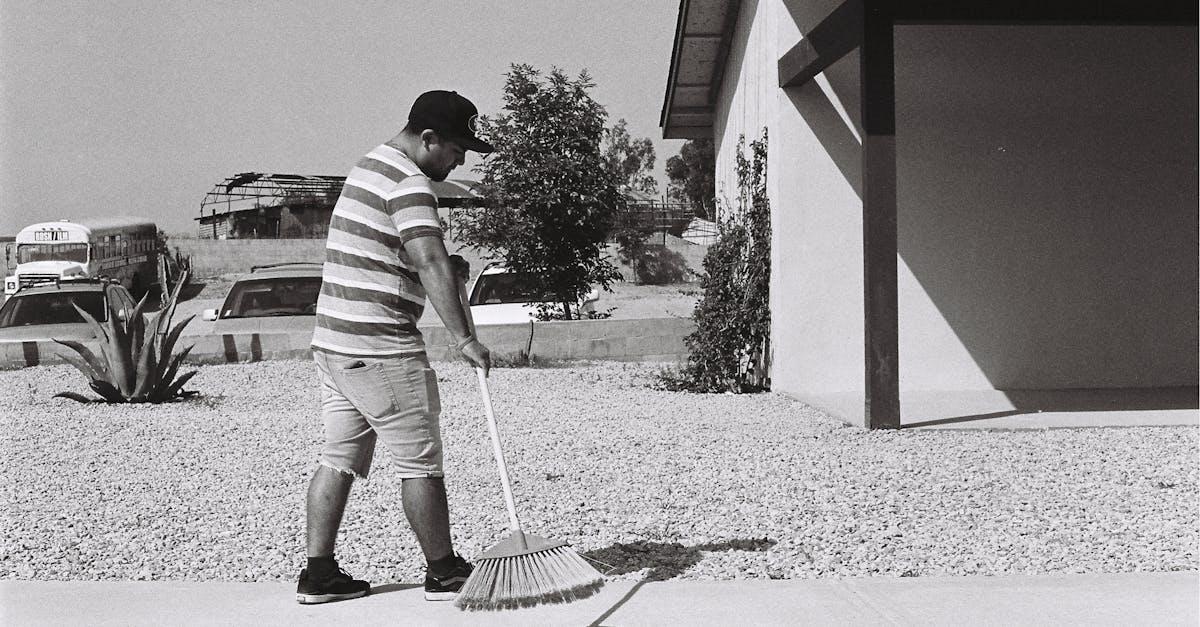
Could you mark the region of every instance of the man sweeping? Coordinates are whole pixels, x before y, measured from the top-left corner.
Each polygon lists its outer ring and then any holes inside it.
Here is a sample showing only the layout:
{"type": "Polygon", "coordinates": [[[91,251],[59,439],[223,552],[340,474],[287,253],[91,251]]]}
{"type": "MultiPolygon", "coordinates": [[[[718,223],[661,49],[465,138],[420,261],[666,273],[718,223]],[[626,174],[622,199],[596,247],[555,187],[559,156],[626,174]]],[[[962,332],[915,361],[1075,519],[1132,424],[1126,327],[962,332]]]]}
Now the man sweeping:
{"type": "Polygon", "coordinates": [[[490,351],[471,334],[459,295],[456,265],[445,249],[431,181],[441,181],[464,162],[466,150],[489,154],[494,147],[475,136],[476,106],[456,92],[430,91],[416,98],[401,134],[365,155],[350,172],[331,219],[312,347],[321,383],[321,408],[325,440],[307,495],[307,565],[298,576],[297,601],[308,604],[362,597],[370,592],[370,583],[355,579],[339,568],[334,555],[335,541],[353,480],[368,477],[377,438],[401,467],[403,509],[426,559],[425,599],[452,601],[473,567],[454,552],[451,541],[439,424],[440,402],[435,372],[430,368],[418,324],[427,296],[464,357],[475,367],[490,369],[490,351]]]}

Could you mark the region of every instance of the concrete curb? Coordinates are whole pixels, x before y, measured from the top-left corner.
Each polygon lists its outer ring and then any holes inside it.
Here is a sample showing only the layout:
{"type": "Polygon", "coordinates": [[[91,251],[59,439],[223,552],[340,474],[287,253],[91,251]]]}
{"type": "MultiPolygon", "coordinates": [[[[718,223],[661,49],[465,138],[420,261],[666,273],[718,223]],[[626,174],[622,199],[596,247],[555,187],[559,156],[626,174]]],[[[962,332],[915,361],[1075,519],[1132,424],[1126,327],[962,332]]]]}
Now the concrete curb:
{"type": "MultiPolygon", "coordinates": [[[[632,320],[589,320],[542,322],[485,326],[478,329],[480,338],[498,358],[516,358],[522,354],[546,360],[683,361],[689,353],[683,339],[696,328],[691,319],[655,318],[632,320]]],[[[253,333],[210,335],[182,335],[178,346],[195,345],[186,361],[195,364],[217,364],[305,358],[310,356],[311,329],[278,333],[253,333]]],[[[59,356],[66,348],[49,341],[0,342],[0,370],[66,362],[59,356]]],[[[437,362],[458,358],[452,340],[443,326],[430,326],[421,328],[429,358],[437,362]]],[[[97,351],[97,344],[93,341],[84,344],[97,351]]]]}

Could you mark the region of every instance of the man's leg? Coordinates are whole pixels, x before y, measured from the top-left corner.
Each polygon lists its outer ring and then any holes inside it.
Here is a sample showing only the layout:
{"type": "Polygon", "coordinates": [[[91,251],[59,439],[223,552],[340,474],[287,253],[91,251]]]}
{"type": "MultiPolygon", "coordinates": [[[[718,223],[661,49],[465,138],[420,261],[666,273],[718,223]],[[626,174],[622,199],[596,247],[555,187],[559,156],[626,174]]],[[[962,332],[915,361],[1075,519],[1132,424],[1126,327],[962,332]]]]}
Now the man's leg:
{"type": "Polygon", "coordinates": [[[297,601],[303,604],[321,603],[362,597],[370,592],[368,581],[356,580],[340,569],[334,556],[335,543],[353,481],[357,477],[365,478],[369,471],[377,437],[365,418],[343,392],[346,382],[338,380],[347,367],[354,364],[347,358],[332,358],[314,350],[321,386],[321,409],[325,440],[321,455],[322,462],[311,477],[306,499],[306,543],[307,565],[301,571],[297,587],[297,601]]]}
{"type": "Polygon", "coordinates": [[[451,541],[446,492],[443,478],[418,478],[402,479],[402,498],[405,514],[418,540],[427,562],[434,563],[452,556],[453,550],[451,541]]]}
{"type": "Polygon", "coordinates": [[[366,581],[356,580],[338,568],[334,555],[335,542],[354,477],[320,464],[310,481],[306,502],[307,518],[306,539],[307,565],[301,572],[297,587],[297,602],[304,604],[311,604],[357,598],[369,594],[370,584],[366,581]]]}
{"type": "Polygon", "coordinates": [[[372,425],[402,471],[402,501],[406,517],[426,558],[425,600],[441,601],[454,599],[472,571],[471,565],[453,552],[443,471],[442,443],[439,424],[440,402],[436,375],[423,354],[414,358],[400,359],[389,365],[396,370],[387,378],[397,383],[393,395],[399,402],[395,413],[382,420],[373,420],[372,425]]]}
{"type": "Polygon", "coordinates": [[[307,497],[307,556],[311,558],[333,556],[336,539],[354,477],[320,464],[310,481],[307,497]]]}

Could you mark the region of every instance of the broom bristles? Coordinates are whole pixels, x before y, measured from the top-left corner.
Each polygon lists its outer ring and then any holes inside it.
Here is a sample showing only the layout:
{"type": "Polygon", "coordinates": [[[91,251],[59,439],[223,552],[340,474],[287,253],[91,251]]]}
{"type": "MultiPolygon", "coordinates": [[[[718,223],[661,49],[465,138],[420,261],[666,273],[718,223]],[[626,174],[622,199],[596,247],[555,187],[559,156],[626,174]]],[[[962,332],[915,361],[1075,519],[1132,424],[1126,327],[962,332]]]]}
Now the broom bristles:
{"type": "Polygon", "coordinates": [[[478,560],[474,570],[460,590],[455,601],[458,607],[468,610],[490,610],[513,609],[548,603],[565,603],[591,596],[599,590],[604,581],[599,572],[568,547],[560,546],[554,548],[521,555],[478,560]]]}

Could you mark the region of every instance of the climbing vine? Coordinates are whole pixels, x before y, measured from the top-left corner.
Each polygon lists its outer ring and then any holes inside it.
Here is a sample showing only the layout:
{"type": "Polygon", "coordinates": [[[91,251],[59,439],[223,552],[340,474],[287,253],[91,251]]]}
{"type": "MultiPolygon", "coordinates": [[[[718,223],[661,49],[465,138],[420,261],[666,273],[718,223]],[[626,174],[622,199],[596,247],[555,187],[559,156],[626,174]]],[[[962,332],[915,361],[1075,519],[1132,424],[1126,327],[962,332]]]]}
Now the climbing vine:
{"type": "Polygon", "coordinates": [[[701,280],[702,295],[693,313],[697,329],[685,339],[690,352],[687,362],[677,369],[668,369],[659,375],[659,384],[666,389],[700,392],[750,392],[768,389],[770,385],[770,311],[769,307],[770,261],[770,205],[766,189],[768,136],[765,128],[761,138],[750,143],[750,156],[746,157],[744,137],[738,139],[736,169],[739,190],[736,204],[723,212],[717,241],[710,247],[704,259],[701,280]]]}

